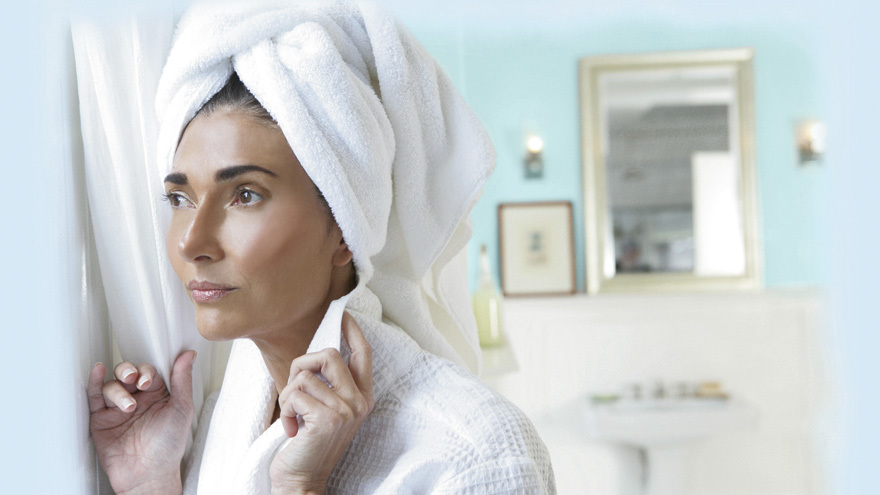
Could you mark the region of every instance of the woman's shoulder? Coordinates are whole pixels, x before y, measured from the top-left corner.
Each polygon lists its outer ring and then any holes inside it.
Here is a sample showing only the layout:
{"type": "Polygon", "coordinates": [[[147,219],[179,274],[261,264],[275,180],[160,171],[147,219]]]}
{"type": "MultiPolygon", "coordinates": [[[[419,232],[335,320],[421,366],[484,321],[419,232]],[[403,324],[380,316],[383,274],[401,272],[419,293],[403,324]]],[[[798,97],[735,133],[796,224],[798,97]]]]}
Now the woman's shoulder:
{"type": "Polygon", "coordinates": [[[547,456],[545,447],[530,420],[518,407],[461,366],[445,359],[423,352],[413,363],[412,367],[403,375],[390,395],[395,400],[387,405],[409,416],[411,421],[423,421],[425,429],[433,429],[445,438],[458,442],[460,449],[467,449],[478,458],[519,455],[543,460],[547,456]]]}
{"type": "Polygon", "coordinates": [[[546,451],[531,422],[516,406],[462,366],[421,349],[400,329],[392,325],[382,325],[376,328],[368,325],[365,329],[374,340],[374,390],[377,403],[371,416],[374,422],[381,419],[381,424],[393,424],[397,431],[425,439],[431,439],[432,448],[443,445],[469,455],[481,458],[495,455],[517,453],[541,457],[546,451]]]}
{"type": "Polygon", "coordinates": [[[396,405],[409,414],[430,417],[435,425],[446,427],[460,434],[461,439],[479,447],[503,441],[506,437],[498,433],[500,427],[515,436],[527,436],[535,432],[531,422],[519,408],[460,365],[423,351],[413,362],[409,370],[401,376],[398,382],[389,394],[399,401],[396,405]]]}
{"type": "Polygon", "coordinates": [[[376,405],[352,450],[382,451],[386,456],[413,462],[395,462],[390,471],[383,473],[382,487],[392,489],[391,480],[411,477],[410,466],[417,470],[424,486],[430,486],[432,492],[466,493],[471,486],[502,493],[553,493],[553,475],[548,452],[531,422],[521,410],[461,366],[423,351],[416,358],[389,388],[377,397],[376,405]]]}

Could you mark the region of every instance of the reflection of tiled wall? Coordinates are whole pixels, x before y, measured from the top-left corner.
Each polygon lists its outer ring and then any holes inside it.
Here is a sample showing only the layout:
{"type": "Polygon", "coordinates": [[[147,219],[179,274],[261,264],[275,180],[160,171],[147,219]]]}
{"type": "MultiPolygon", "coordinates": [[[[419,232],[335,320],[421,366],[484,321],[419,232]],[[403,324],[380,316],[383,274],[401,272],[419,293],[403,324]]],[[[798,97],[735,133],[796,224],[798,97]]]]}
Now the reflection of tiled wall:
{"type": "Polygon", "coordinates": [[[823,493],[823,466],[815,446],[822,413],[831,401],[826,362],[822,296],[812,292],[765,292],[736,294],[603,295],[596,297],[505,299],[505,333],[518,362],[519,371],[486,380],[536,420],[553,457],[560,493],[601,493],[629,495],[641,473],[636,455],[558,434],[560,430],[578,431],[557,417],[551,428],[543,420],[589,392],[613,391],[630,382],[719,380],[733,396],[759,409],[760,425],[753,431],[737,431],[715,437],[695,447],[689,470],[689,495],[729,495],[749,493],[768,495],[823,493]]]}

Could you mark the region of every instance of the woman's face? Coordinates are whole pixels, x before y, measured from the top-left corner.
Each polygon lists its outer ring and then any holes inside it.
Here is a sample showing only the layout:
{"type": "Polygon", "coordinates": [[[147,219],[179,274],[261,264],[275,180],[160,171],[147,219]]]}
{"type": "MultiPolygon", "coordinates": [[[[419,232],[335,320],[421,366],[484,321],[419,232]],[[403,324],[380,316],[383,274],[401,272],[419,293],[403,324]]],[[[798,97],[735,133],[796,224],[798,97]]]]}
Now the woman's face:
{"type": "Polygon", "coordinates": [[[342,235],[318,197],[314,185],[299,163],[281,131],[240,113],[221,111],[206,116],[201,115],[192,120],[184,132],[174,158],[173,171],[165,178],[165,188],[173,213],[165,244],[172,265],[195,305],[197,326],[203,336],[212,340],[225,340],[242,337],[263,338],[302,327],[316,329],[329,303],[336,298],[332,274],[350,261],[351,255],[342,239],[342,235]]]}

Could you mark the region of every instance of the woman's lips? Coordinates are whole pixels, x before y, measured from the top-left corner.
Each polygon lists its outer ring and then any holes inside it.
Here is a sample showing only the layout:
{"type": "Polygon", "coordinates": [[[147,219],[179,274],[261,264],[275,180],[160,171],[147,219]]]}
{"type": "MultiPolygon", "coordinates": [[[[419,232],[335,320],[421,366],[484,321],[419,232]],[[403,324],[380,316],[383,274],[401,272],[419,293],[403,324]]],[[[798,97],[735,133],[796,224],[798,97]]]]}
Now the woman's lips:
{"type": "Polygon", "coordinates": [[[215,301],[224,297],[236,289],[232,287],[220,284],[209,282],[191,281],[187,286],[190,291],[193,301],[199,303],[205,303],[215,301]]]}

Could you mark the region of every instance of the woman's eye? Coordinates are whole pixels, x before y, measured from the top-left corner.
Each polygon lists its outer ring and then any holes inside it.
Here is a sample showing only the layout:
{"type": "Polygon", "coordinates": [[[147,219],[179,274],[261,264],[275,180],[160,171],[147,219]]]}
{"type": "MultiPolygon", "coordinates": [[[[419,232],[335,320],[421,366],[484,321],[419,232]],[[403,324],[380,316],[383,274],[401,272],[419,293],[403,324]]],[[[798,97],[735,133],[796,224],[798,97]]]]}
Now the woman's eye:
{"type": "Polygon", "coordinates": [[[264,198],[261,195],[251,190],[243,189],[238,191],[236,198],[233,204],[250,205],[254,204],[258,202],[264,198]]]}
{"type": "Polygon", "coordinates": [[[186,197],[178,193],[171,192],[164,195],[171,207],[175,209],[184,208],[188,207],[191,203],[186,197]]]}

